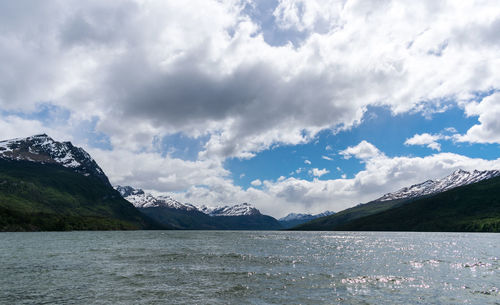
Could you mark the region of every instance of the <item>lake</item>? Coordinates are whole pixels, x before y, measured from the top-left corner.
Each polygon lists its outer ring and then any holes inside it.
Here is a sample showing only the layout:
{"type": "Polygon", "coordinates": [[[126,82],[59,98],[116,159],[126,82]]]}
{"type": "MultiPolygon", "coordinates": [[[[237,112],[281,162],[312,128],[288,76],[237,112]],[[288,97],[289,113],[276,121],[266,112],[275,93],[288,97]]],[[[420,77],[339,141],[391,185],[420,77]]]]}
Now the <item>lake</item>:
{"type": "Polygon", "coordinates": [[[0,233],[0,304],[12,304],[500,304],[500,234],[448,233],[326,232],[199,231],[116,231],[112,232],[62,232],[0,233]]]}

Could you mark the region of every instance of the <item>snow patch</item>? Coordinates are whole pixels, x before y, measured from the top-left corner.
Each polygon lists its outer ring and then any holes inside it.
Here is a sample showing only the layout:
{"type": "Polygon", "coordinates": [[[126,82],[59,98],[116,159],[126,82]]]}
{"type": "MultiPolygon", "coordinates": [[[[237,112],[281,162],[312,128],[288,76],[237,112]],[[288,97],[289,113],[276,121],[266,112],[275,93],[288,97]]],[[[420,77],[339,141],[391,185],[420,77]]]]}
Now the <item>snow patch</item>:
{"type": "Polygon", "coordinates": [[[380,202],[399,199],[409,199],[443,192],[458,187],[478,182],[495,177],[500,176],[500,170],[487,170],[483,171],[475,170],[470,172],[460,169],[447,176],[439,180],[428,180],[422,183],[413,185],[409,187],[405,187],[393,193],[386,194],[376,200],[380,202]]]}

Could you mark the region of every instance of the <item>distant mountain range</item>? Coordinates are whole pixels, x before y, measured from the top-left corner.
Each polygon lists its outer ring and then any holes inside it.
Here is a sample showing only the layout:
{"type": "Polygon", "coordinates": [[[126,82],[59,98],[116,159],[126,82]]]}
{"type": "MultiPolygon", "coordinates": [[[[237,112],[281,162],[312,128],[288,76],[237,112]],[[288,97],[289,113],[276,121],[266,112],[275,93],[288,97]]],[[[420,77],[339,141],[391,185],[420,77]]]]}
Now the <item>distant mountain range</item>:
{"type": "Polygon", "coordinates": [[[0,231],[75,230],[160,229],[274,230],[293,227],[293,230],[397,230],[416,231],[483,231],[500,232],[500,171],[496,170],[470,172],[459,170],[442,179],[425,181],[384,195],[376,200],[335,213],[328,211],[317,215],[292,213],[278,220],[270,216],[261,214],[259,210],[247,203],[221,206],[199,206],[180,202],[169,196],[155,196],[129,186],[118,186],[114,189],[103,171],[87,152],[69,142],[57,142],[45,134],[30,137],[0,141],[0,231]]]}
{"type": "Polygon", "coordinates": [[[211,216],[249,216],[262,215],[259,210],[247,203],[238,204],[231,206],[227,206],[207,207],[206,205],[198,206],[200,207],[187,203],[181,203],[169,196],[155,196],[146,193],[141,189],[136,189],[130,186],[122,186],[118,185],[114,187],[125,199],[133,204],[137,208],[142,208],[163,207],[188,211],[198,211],[211,216]]]}
{"type": "Polygon", "coordinates": [[[500,171],[496,170],[470,172],[462,170],[457,170],[448,176],[436,181],[430,180],[401,189],[393,193],[389,193],[373,201],[347,209],[330,216],[316,219],[293,228],[293,230],[369,230],[406,231],[483,231],[500,232],[500,171]]]}
{"type": "Polygon", "coordinates": [[[284,217],[283,217],[278,220],[282,226],[282,227],[286,229],[291,228],[310,221],[319,218],[335,214],[335,212],[329,211],[325,211],[325,212],[313,215],[312,214],[290,213],[284,217]]]}
{"type": "Polygon", "coordinates": [[[238,204],[231,206],[208,207],[204,205],[200,206],[196,206],[188,203],[181,203],[169,196],[154,196],[145,192],[141,189],[136,189],[130,186],[118,186],[114,187],[126,200],[130,202],[138,209],[142,212],[161,223],[166,224],[178,229],[204,229],[208,230],[213,229],[228,230],[274,230],[283,228],[279,222],[273,217],[261,214],[259,210],[247,203],[238,204]]]}

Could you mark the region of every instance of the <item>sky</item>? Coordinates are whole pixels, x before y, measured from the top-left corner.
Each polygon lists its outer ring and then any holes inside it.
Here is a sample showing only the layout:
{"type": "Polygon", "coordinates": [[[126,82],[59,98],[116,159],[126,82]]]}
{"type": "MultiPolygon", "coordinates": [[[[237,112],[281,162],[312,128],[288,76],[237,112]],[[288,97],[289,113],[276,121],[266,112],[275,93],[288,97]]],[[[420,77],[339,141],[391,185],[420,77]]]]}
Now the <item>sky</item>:
{"type": "Polygon", "coordinates": [[[378,198],[388,192],[430,179],[439,179],[458,169],[472,170],[500,169],[500,10],[497,1],[423,1],[227,0],[156,1],[144,0],[34,1],[0,1],[0,140],[46,133],[58,141],[70,141],[88,151],[104,170],[113,184],[128,185],[170,195],[182,202],[211,205],[249,203],[269,215],[281,217],[291,212],[319,213],[328,210],[337,211],[378,198]]]}

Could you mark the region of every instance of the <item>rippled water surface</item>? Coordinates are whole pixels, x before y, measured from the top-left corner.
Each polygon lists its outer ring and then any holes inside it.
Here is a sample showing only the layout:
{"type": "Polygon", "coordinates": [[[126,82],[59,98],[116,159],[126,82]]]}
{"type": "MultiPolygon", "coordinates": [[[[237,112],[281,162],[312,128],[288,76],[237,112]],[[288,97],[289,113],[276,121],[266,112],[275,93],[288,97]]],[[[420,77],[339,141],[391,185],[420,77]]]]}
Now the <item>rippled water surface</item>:
{"type": "Polygon", "coordinates": [[[278,232],[179,231],[138,231],[122,232],[0,233],[0,304],[500,304],[500,234],[424,233],[278,232]]]}

